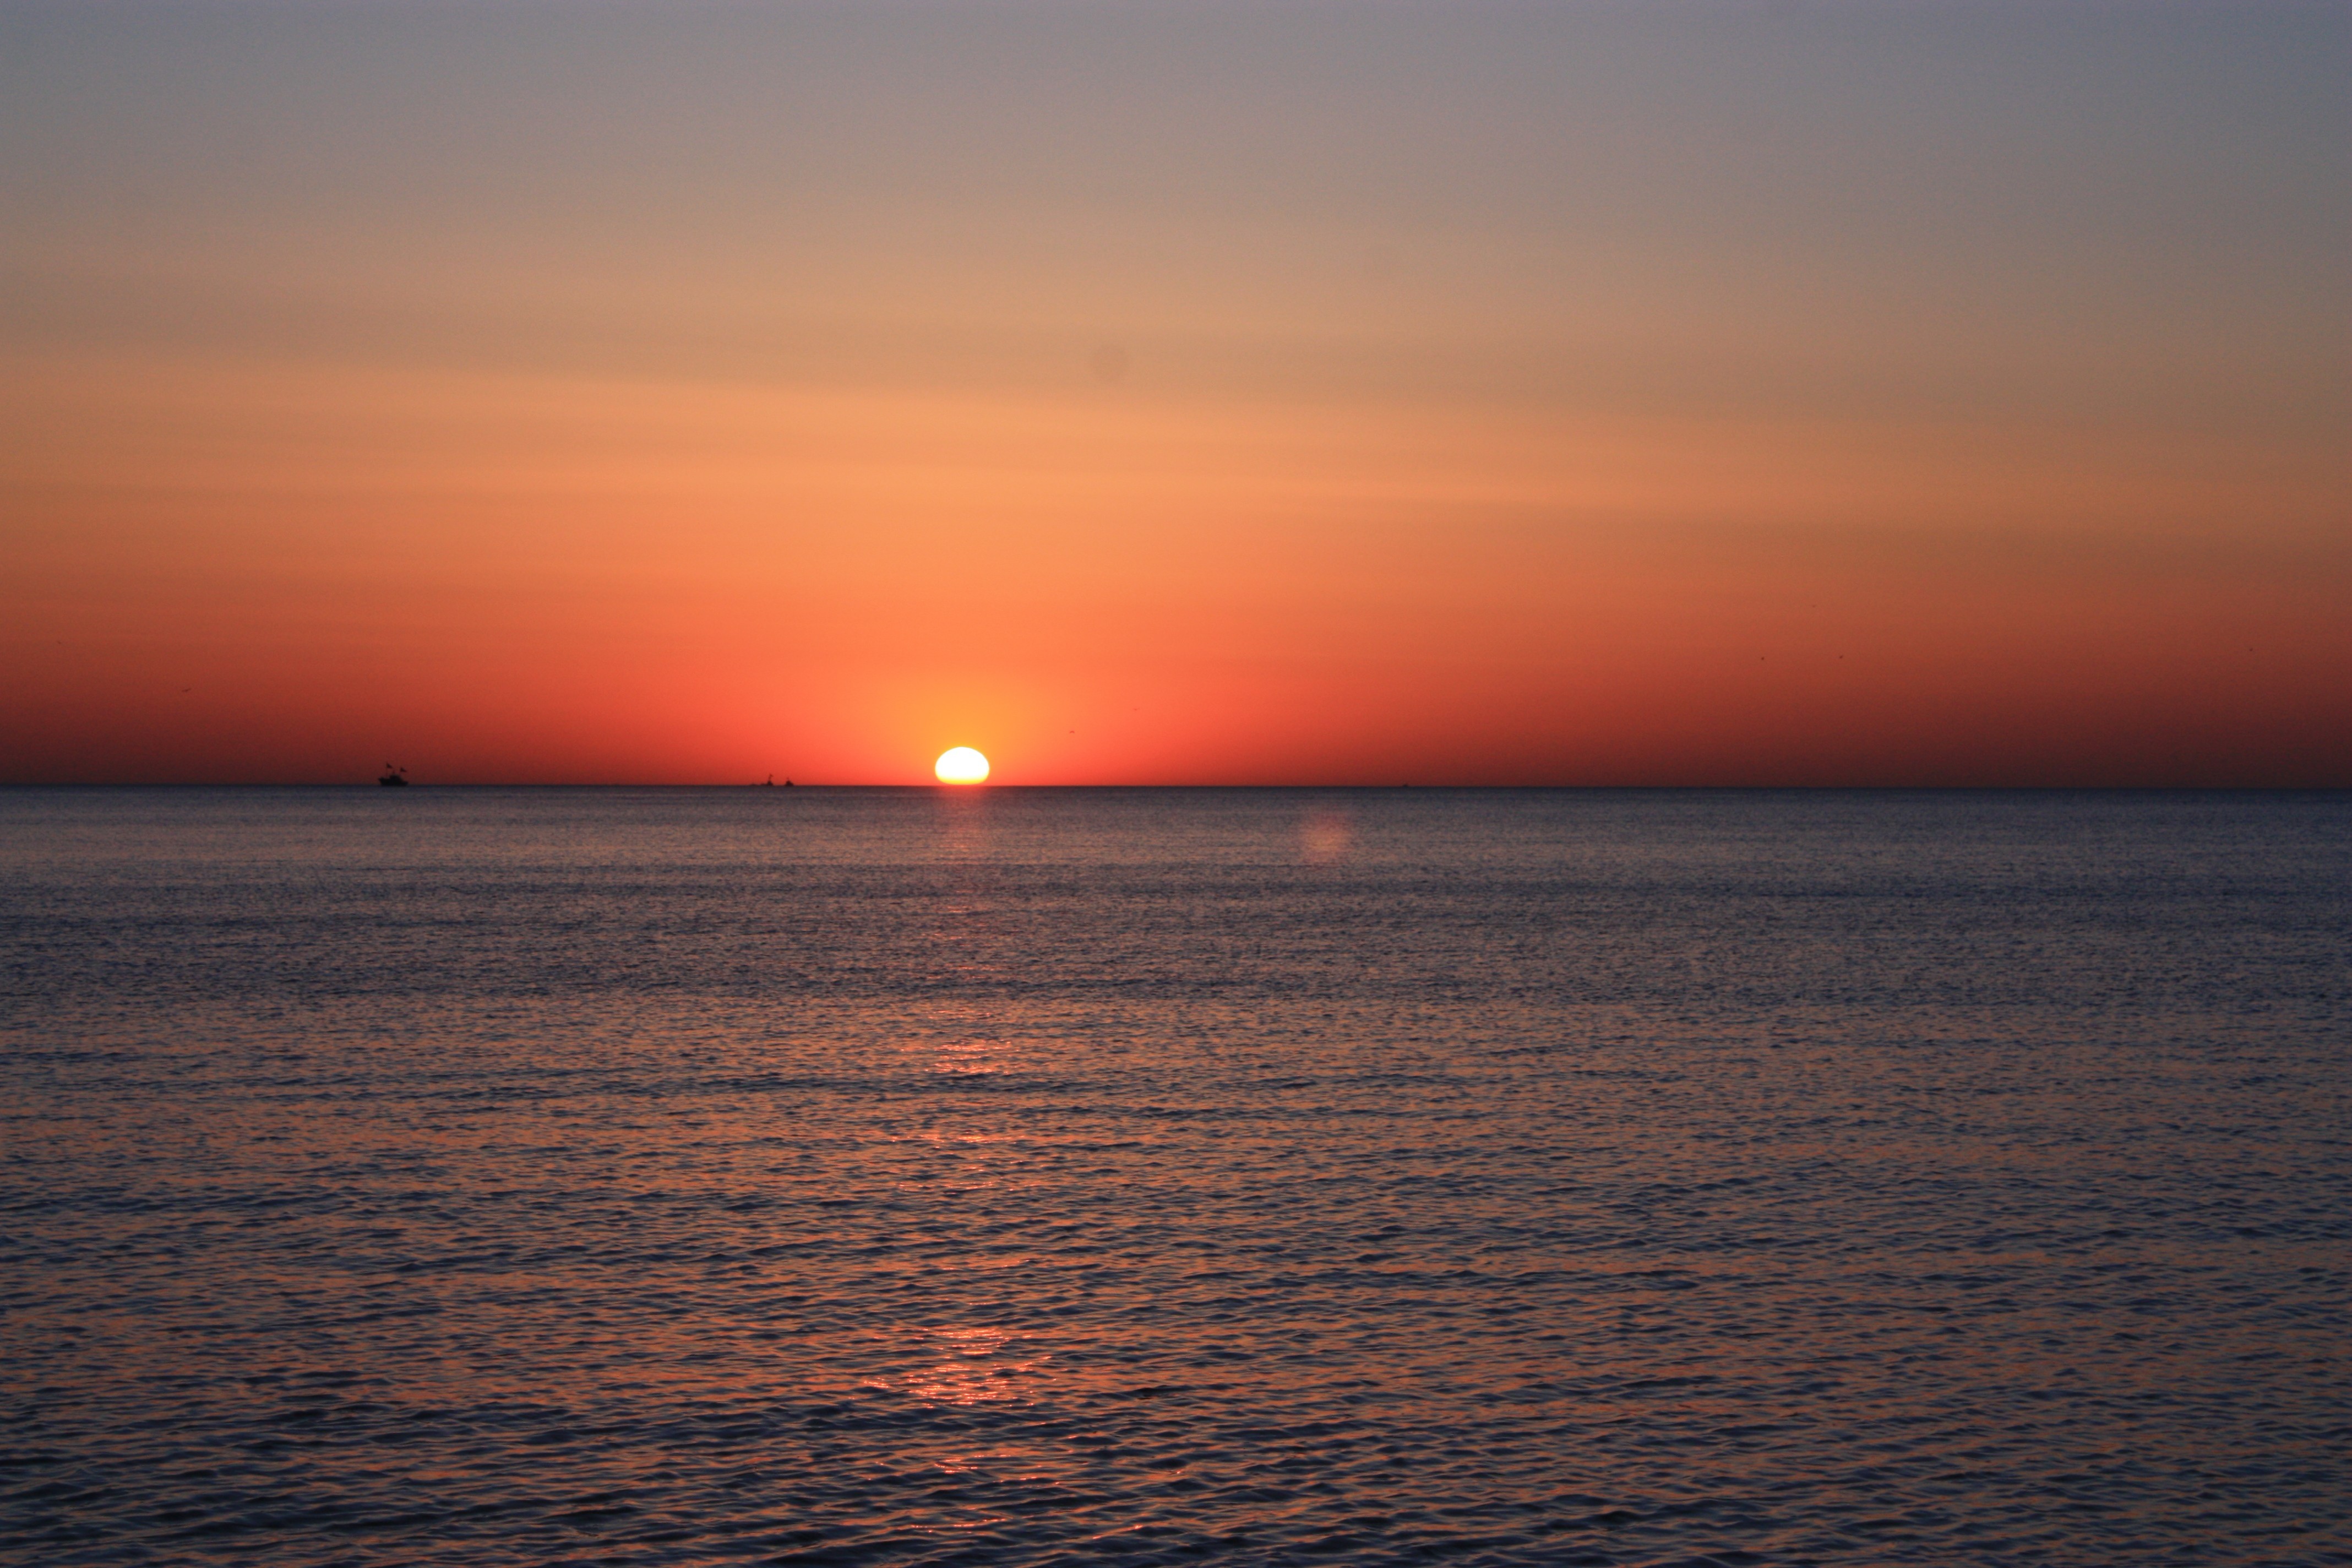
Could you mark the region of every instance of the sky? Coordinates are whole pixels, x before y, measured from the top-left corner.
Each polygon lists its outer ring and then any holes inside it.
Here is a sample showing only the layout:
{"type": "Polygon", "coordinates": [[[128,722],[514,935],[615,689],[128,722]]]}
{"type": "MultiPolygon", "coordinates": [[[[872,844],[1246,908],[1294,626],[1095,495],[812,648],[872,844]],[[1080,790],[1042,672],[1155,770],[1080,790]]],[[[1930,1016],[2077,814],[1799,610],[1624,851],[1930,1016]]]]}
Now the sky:
{"type": "Polygon", "coordinates": [[[919,783],[949,745],[978,746],[1003,784],[2352,786],[2352,5],[1615,4],[941,0],[805,4],[0,2],[0,782],[363,782],[394,761],[421,783],[919,783]]]}

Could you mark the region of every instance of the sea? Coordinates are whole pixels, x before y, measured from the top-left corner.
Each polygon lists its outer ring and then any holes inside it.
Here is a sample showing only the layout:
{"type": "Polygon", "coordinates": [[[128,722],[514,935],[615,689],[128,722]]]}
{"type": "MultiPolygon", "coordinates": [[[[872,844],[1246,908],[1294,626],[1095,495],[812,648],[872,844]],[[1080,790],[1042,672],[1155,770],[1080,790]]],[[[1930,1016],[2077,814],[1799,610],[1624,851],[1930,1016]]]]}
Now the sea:
{"type": "Polygon", "coordinates": [[[0,804],[0,1559],[13,1564],[2352,1564],[2352,795],[2326,794],[1039,789],[5,789],[0,804]]]}

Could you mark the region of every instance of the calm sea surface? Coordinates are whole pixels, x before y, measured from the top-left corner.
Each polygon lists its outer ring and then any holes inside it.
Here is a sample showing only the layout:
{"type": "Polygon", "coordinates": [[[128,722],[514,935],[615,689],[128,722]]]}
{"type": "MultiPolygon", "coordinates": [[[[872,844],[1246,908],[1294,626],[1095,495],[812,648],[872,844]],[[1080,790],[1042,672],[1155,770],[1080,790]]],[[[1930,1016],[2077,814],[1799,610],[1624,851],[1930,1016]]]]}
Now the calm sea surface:
{"type": "Polygon", "coordinates": [[[12,1563],[1298,1563],[2301,1564],[2352,1562],[2352,796],[1183,791],[366,790],[0,791],[0,1554],[12,1563]]]}

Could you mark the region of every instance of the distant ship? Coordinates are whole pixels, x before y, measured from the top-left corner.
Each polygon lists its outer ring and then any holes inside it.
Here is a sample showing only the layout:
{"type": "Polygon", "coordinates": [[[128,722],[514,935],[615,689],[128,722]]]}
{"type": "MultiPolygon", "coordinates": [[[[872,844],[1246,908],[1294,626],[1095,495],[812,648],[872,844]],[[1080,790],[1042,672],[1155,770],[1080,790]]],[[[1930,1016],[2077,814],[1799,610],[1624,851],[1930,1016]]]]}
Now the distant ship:
{"type": "Polygon", "coordinates": [[[392,787],[406,787],[410,782],[404,777],[404,770],[388,763],[384,765],[387,771],[377,781],[379,785],[392,787]]]}

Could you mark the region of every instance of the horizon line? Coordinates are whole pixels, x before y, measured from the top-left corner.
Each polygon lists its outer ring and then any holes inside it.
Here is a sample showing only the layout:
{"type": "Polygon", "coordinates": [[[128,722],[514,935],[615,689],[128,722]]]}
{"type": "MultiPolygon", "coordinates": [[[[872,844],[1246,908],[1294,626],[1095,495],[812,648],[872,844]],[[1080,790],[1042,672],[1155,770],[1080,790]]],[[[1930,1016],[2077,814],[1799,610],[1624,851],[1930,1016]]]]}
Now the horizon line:
{"type": "MultiPolygon", "coordinates": [[[[1986,783],[1968,784],[1896,783],[1788,784],[1675,783],[1607,784],[1565,783],[1215,783],[980,784],[799,782],[770,784],[762,782],[510,781],[453,780],[407,784],[406,788],[465,790],[660,790],[688,791],[845,790],[982,794],[994,790],[1267,791],[1432,792],[1741,793],[2127,793],[2150,794],[2352,793],[2352,783],[2305,784],[1986,783]]],[[[0,781],[0,789],[268,789],[381,790],[376,781],[199,780],[79,780],[0,781]]]]}

